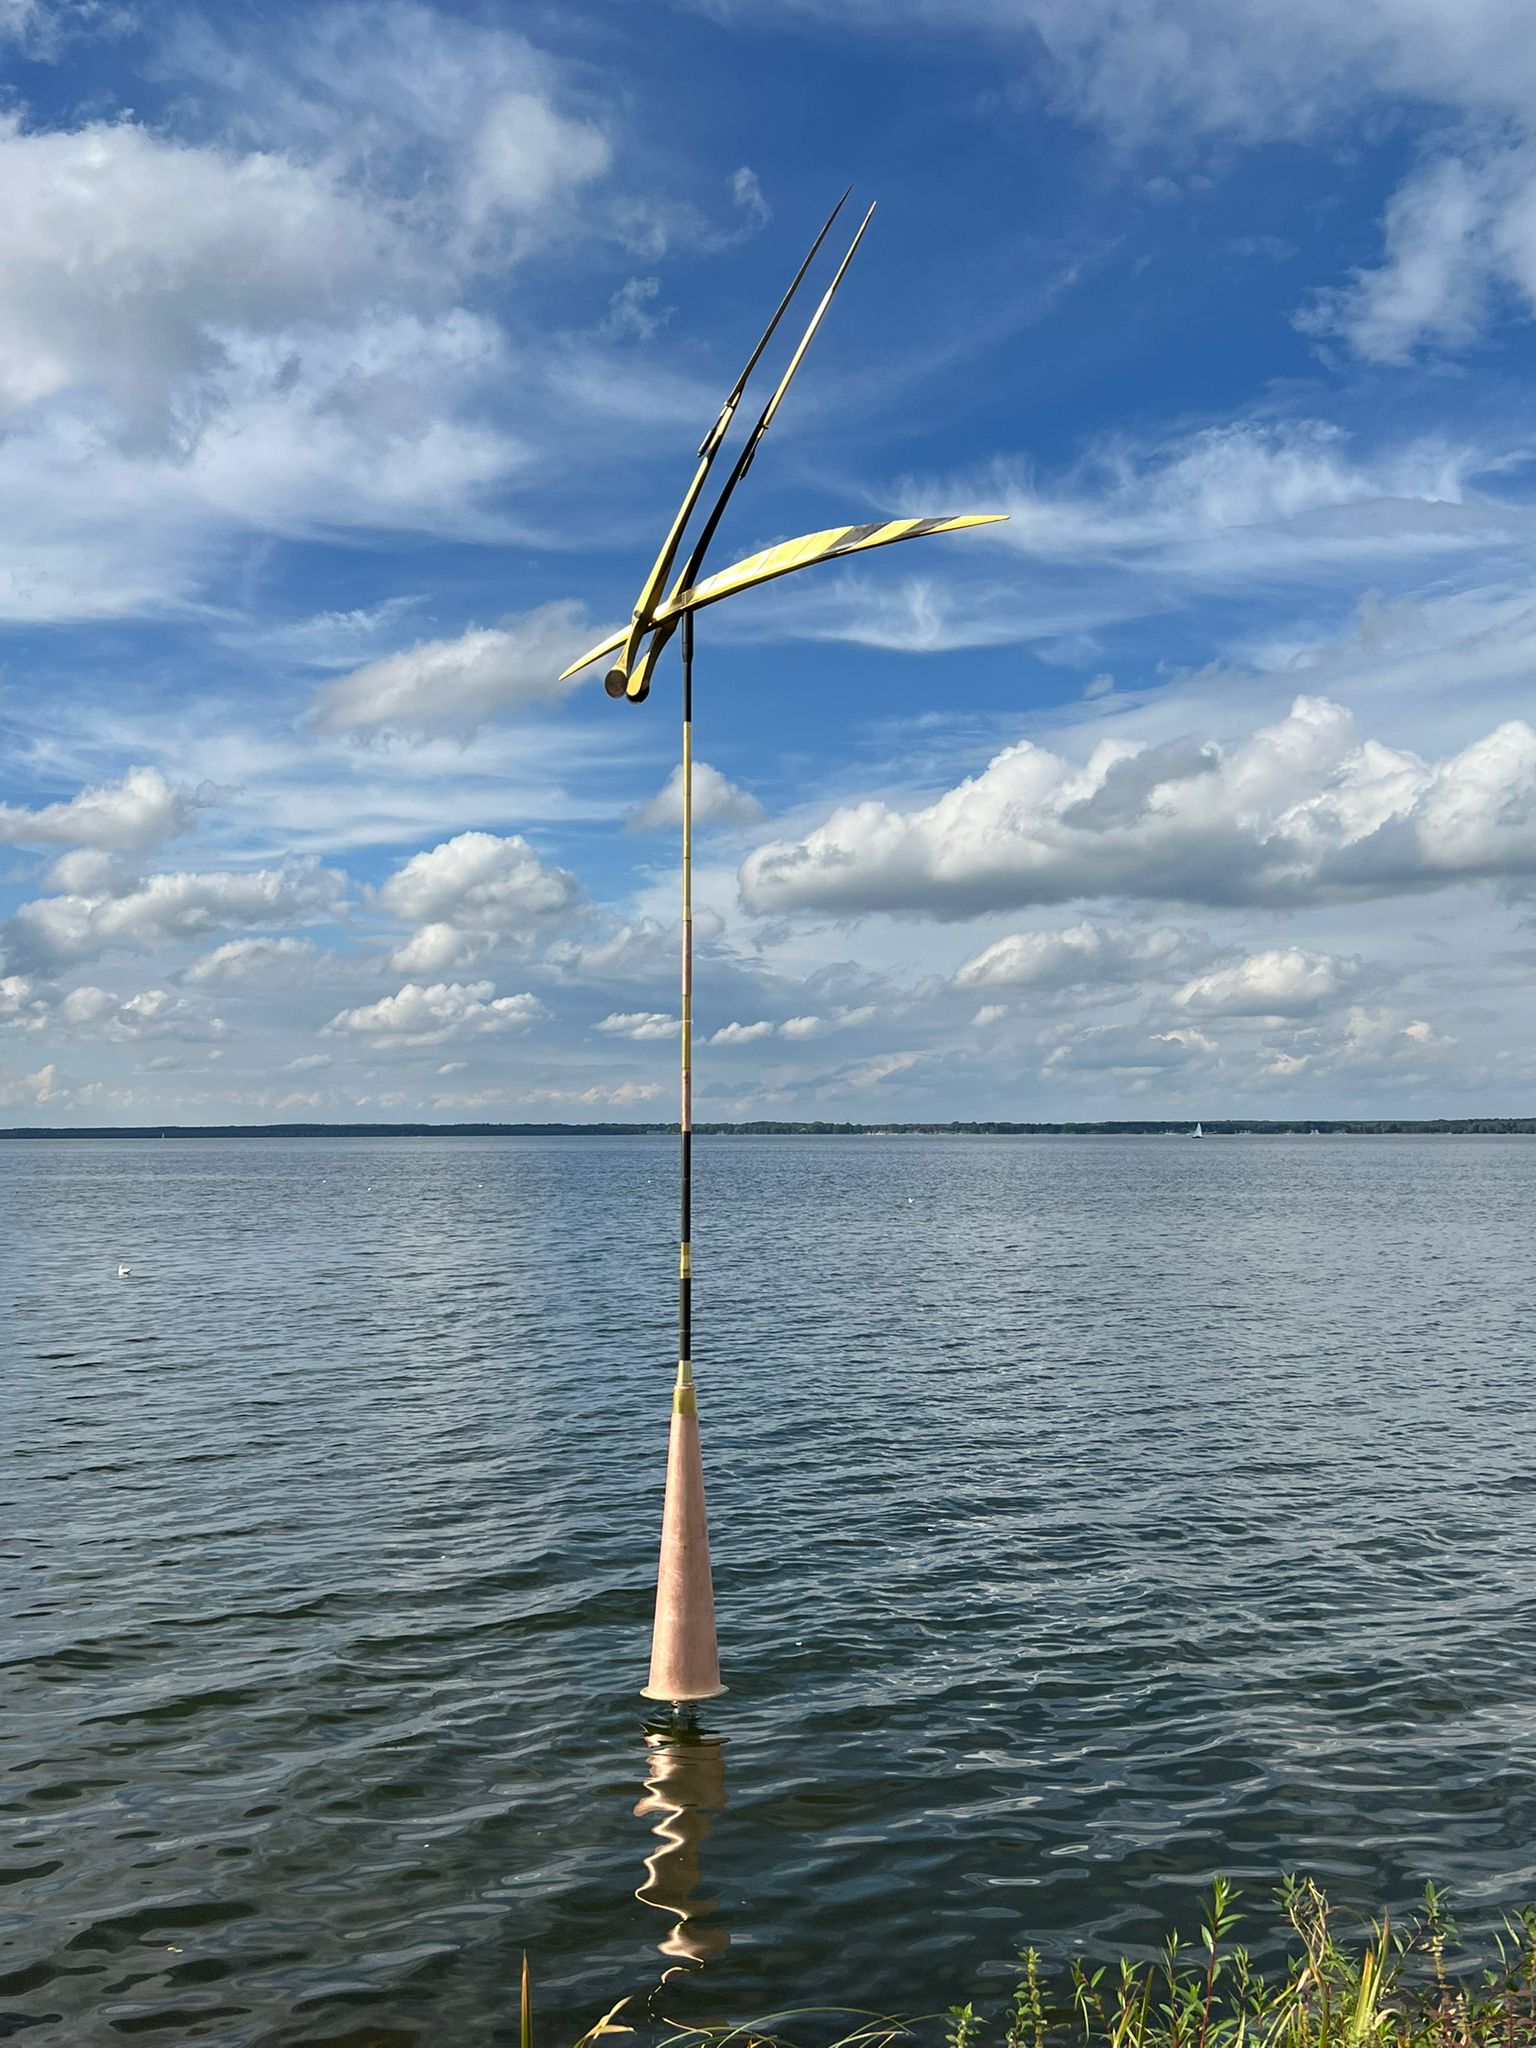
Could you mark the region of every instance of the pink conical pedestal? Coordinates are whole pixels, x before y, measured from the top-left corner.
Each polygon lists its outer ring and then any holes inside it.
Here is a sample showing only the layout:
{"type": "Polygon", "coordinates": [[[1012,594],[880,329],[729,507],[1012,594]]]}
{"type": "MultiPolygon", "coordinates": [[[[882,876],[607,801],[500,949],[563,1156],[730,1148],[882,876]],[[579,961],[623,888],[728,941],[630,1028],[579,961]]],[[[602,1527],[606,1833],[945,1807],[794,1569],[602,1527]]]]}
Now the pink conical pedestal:
{"type": "Polygon", "coordinates": [[[690,1368],[681,1366],[674,1396],[649,1681],[642,1696],[680,1704],[715,1697],[726,1691],[720,1680],[698,1415],[690,1368]]]}

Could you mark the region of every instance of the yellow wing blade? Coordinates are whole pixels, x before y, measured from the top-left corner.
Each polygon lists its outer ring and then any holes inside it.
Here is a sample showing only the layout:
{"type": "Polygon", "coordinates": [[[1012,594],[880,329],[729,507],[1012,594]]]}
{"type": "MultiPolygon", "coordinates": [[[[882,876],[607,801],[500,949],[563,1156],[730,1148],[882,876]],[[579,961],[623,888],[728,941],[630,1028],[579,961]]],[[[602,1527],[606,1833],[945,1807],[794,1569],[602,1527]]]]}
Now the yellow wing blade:
{"type": "Polygon", "coordinates": [[[581,656],[564,670],[559,678],[563,683],[592,662],[613,651],[625,641],[629,628],[621,627],[581,656]]]}
{"type": "Polygon", "coordinates": [[[775,545],[718,572],[689,589],[682,590],[657,612],[657,623],[685,610],[696,610],[744,590],[826,560],[833,560],[901,541],[1001,522],[1006,514],[969,514],[944,517],[900,519],[829,529],[775,545]]]}
{"type": "MultiPolygon", "coordinates": [[[[672,627],[685,611],[700,609],[735,594],[809,566],[899,542],[1005,521],[1006,514],[968,514],[943,517],[901,519],[828,529],[774,545],[720,571],[688,589],[678,591],[655,611],[653,629],[672,627]]],[[[627,636],[621,627],[565,669],[561,681],[618,647],[627,636]]],[[[646,661],[644,681],[648,685],[652,663],[646,661]]],[[[657,632],[656,637],[662,646],[671,634],[657,632]]]]}

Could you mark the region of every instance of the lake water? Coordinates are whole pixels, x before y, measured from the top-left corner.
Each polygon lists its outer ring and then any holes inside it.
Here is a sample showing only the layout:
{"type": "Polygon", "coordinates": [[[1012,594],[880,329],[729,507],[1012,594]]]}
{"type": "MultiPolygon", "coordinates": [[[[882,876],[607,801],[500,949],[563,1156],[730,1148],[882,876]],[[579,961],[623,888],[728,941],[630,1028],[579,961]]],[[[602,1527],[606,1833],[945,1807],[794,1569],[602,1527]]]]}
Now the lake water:
{"type": "Polygon", "coordinates": [[[529,1952],[544,2048],[570,2040],[623,1993],[679,2019],[736,2018],[811,1999],[926,2010],[1003,1980],[1018,1945],[1096,1952],[1149,1939],[1219,1869],[1261,1892],[1289,1868],[1314,1872],[1351,1905],[1406,1907],[1429,1875],[1448,1882],[1465,1924],[1536,1893],[1536,1380],[1531,1347],[1536,1140],[1468,1139],[700,1140],[695,1345],[728,1697],[707,1711],[713,1743],[646,1746],[643,1683],[674,1345],[673,1148],[665,1139],[5,1143],[0,1150],[4,1450],[0,1481],[0,2033],[43,2048],[125,2041],[477,2048],[516,2040],[518,1963],[529,1952]]]}

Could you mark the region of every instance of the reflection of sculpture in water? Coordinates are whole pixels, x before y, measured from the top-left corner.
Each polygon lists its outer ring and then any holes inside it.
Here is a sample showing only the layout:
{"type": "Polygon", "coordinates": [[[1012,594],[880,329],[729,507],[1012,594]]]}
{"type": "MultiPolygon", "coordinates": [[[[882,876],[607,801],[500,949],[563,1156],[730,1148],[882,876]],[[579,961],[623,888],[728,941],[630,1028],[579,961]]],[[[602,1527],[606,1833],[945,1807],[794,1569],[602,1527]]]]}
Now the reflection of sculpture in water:
{"type": "Polygon", "coordinates": [[[661,1985],[725,1952],[731,1939],[726,1928],[704,1924],[717,1909],[718,1900],[693,1898],[700,1879],[700,1848],[726,1802],[724,1740],[678,1720],[646,1731],[648,1762],[645,1794],[635,1809],[637,1817],[656,1816],[652,1830],[658,1845],[645,1860],[646,1880],[634,1895],[643,1903],[669,1914],[675,1923],[658,1946],[670,1963],[661,1979],[661,1985]]]}

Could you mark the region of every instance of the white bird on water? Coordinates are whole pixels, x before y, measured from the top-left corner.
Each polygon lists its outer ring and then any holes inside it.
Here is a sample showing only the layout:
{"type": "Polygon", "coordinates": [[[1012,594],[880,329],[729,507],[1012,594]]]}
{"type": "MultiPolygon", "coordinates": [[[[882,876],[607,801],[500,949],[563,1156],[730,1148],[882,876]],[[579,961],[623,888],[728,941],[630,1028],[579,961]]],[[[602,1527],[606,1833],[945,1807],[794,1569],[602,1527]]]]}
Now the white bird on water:
{"type": "Polygon", "coordinates": [[[117,1268],[117,1274],[119,1278],[129,1277],[131,1273],[131,1269],[129,1265],[120,1261],[117,1268]]]}

